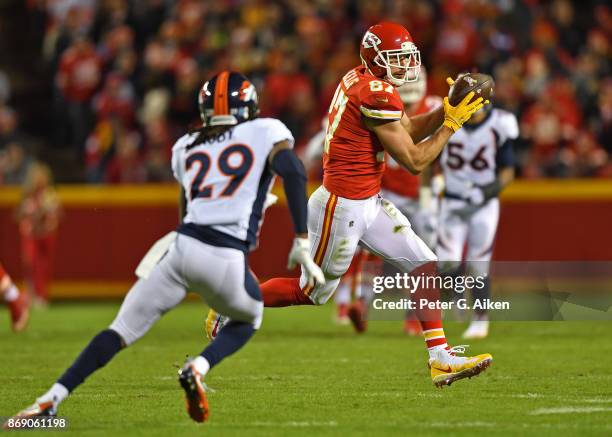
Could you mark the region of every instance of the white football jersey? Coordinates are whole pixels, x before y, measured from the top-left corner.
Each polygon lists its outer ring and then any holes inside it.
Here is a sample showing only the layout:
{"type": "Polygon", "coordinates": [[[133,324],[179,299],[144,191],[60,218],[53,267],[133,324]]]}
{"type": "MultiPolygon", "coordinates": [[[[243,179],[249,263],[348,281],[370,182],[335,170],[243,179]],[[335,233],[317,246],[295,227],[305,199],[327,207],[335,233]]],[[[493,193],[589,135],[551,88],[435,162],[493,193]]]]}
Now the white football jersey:
{"type": "Polygon", "coordinates": [[[496,177],[496,157],[500,148],[506,141],[516,139],[519,134],[518,122],[514,114],[498,108],[494,108],[483,122],[475,126],[464,124],[462,128],[453,134],[440,157],[440,163],[442,167],[447,192],[459,196],[474,185],[485,185],[494,181],[496,177]]]}
{"type": "Polygon", "coordinates": [[[210,226],[216,230],[248,242],[250,248],[254,248],[263,218],[263,207],[265,199],[273,184],[274,176],[268,164],[268,157],[275,143],[287,140],[293,146],[294,138],[286,126],[280,120],[269,118],[258,118],[238,124],[217,137],[205,142],[195,143],[198,136],[198,132],[185,135],[177,141],[172,150],[172,168],[175,177],[185,190],[187,201],[187,212],[184,222],[210,226]]]}

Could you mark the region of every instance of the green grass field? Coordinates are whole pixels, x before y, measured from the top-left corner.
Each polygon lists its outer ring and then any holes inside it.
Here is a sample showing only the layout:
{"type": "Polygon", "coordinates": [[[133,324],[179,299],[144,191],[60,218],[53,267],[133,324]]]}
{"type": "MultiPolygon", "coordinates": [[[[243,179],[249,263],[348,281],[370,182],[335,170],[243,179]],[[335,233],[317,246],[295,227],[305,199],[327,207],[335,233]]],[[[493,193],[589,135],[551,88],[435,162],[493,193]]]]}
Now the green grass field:
{"type": "MultiPolygon", "coordinates": [[[[181,364],[187,354],[197,354],[206,343],[201,328],[206,312],[201,304],[188,302],[166,315],[143,340],[116,356],[111,363],[88,380],[60,408],[59,415],[69,419],[69,432],[105,435],[192,435],[205,433],[219,435],[429,435],[463,435],[481,433],[500,435],[612,435],[612,348],[610,322],[495,323],[489,339],[472,343],[472,353],[489,352],[494,355],[494,365],[478,378],[461,381],[440,391],[431,384],[422,340],[403,336],[399,322],[373,322],[367,335],[355,336],[349,327],[338,327],[331,323],[333,306],[266,310],[264,325],[247,347],[215,368],[206,381],[216,392],[209,395],[211,414],[209,424],[195,425],[185,413],[183,395],[178,385],[175,365],[181,364]]],[[[26,406],[49,387],[93,336],[113,320],[119,303],[65,304],[34,312],[28,331],[17,336],[9,332],[7,311],[0,311],[0,415],[5,417],[26,406]]],[[[457,345],[463,325],[447,324],[447,337],[457,345]]],[[[52,435],[50,430],[32,434],[52,435]]]]}

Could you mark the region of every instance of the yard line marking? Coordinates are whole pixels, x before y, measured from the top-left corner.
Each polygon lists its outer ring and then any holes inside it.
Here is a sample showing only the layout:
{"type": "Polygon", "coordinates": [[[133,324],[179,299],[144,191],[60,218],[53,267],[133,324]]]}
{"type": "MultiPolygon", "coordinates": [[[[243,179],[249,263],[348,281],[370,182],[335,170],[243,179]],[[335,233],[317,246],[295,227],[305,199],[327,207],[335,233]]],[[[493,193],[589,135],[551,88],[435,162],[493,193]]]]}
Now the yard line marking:
{"type": "Polygon", "coordinates": [[[299,421],[279,422],[275,422],[267,421],[263,422],[259,421],[251,424],[252,426],[265,427],[326,427],[335,427],[339,424],[335,421],[327,421],[329,422],[321,421],[299,421]]]}
{"type": "Polygon", "coordinates": [[[528,393],[530,392],[523,394],[518,394],[510,395],[508,396],[512,398],[527,399],[533,399],[540,398],[544,397],[544,395],[536,393],[528,393]]]}
{"type": "Polygon", "coordinates": [[[452,421],[454,422],[432,422],[427,425],[431,427],[442,428],[453,428],[460,427],[458,428],[467,427],[496,427],[498,424],[495,422],[471,421],[472,422],[458,422],[452,421]]]}
{"type": "Polygon", "coordinates": [[[538,415],[561,414],[586,413],[608,412],[612,412],[612,407],[559,407],[557,408],[543,408],[537,409],[529,413],[531,415],[538,415]]]}
{"type": "Polygon", "coordinates": [[[591,398],[587,399],[583,399],[582,401],[588,403],[612,403],[612,397],[611,399],[595,398],[591,398]]]}

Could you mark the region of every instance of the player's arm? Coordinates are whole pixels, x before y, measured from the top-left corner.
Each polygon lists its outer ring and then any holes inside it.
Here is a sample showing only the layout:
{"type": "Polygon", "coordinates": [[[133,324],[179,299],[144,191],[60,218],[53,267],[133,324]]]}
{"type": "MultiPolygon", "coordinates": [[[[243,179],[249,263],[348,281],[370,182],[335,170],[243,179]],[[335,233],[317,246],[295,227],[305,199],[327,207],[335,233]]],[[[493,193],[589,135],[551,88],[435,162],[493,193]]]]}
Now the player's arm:
{"type": "Polygon", "coordinates": [[[438,156],[442,149],[454,132],[451,128],[444,126],[440,127],[437,131],[426,140],[416,145],[411,137],[400,121],[389,121],[370,119],[366,119],[366,127],[375,133],[384,148],[393,158],[397,162],[412,173],[419,174],[438,156]]]}
{"type": "Polygon", "coordinates": [[[486,200],[497,195],[515,179],[515,171],[514,167],[515,161],[513,150],[513,143],[509,138],[499,149],[496,156],[496,167],[499,169],[495,181],[490,184],[481,187],[483,191],[486,200]]]}
{"type": "Polygon", "coordinates": [[[402,124],[412,139],[417,144],[435,132],[443,124],[445,115],[443,105],[434,110],[424,114],[421,114],[409,117],[404,113],[401,120],[402,124]]]}
{"type": "Polygon", "coordinates": [[[294,225],[296,237],[289,255],[288,268],[292,269],[298,264],[302,265],[303,269],[307,276],[308,284],[312,285],[315,281],[319,284],[325,284],[325,277],[319,266],[315,264],[310,253],[310,245],[307,226],[308,205],[306,187],[307,178],[303,164],[296,156],[289,141],[284,140],[274,144],[273,148],[268,157],[269,163],[273,171],[282,178],[287,201],[294,225]]]}
{"type": "MultiPolygon", "coordinates": [[[[451,106],[446,96],[443,107],[444,117],[442,125],[427,139],[416,144],[403,123],[401,116],[394,120],[385,119],[376,115],[388,113],[393,114],[397,112],[380,110],[361,106],[361,110],[365,116],[365,123],[367,128],[375,133],[386,151],[401,165],[413,173],[418,174],[424,170],[438,155],[453,133],[459,129],[471,116],[475,112],[483,107],[483,99],[479,97],[471,102],[475,92],[471,92],[456,106],[451,106]]],[[[375,105],[381,98],[374,94],[372,98],[363,101],[366,105],[375,105]]]]}
{"type": "Polygon", "coordinates": [[[275,144],[268,158],[270,164],[273,171],[283,179],[284,188],[287,200],[294,225],[296,236],[301,237],[307,237],[307,204],[306,183],[307,179],[304,167],[301,161],[297,158],[289,141],[284,140],[275,144]]]}

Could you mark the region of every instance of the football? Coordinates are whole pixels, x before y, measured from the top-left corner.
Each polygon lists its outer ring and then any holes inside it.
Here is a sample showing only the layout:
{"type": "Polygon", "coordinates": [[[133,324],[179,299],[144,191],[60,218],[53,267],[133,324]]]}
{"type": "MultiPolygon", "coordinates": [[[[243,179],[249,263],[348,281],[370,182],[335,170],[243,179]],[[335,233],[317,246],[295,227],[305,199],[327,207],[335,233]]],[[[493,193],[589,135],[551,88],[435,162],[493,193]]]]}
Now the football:
{"type": "Polygon", "coordinates": [[[492,77],[486,74],[478,73],[468,73],[459,77],[451,87],[449,91],[449,103],[454,106],[460,103],[466,95],[474,90],[475,94],[472,100],[482,96],[484,100],[489,99],[494,89],[494,81],[492,77]]]}

